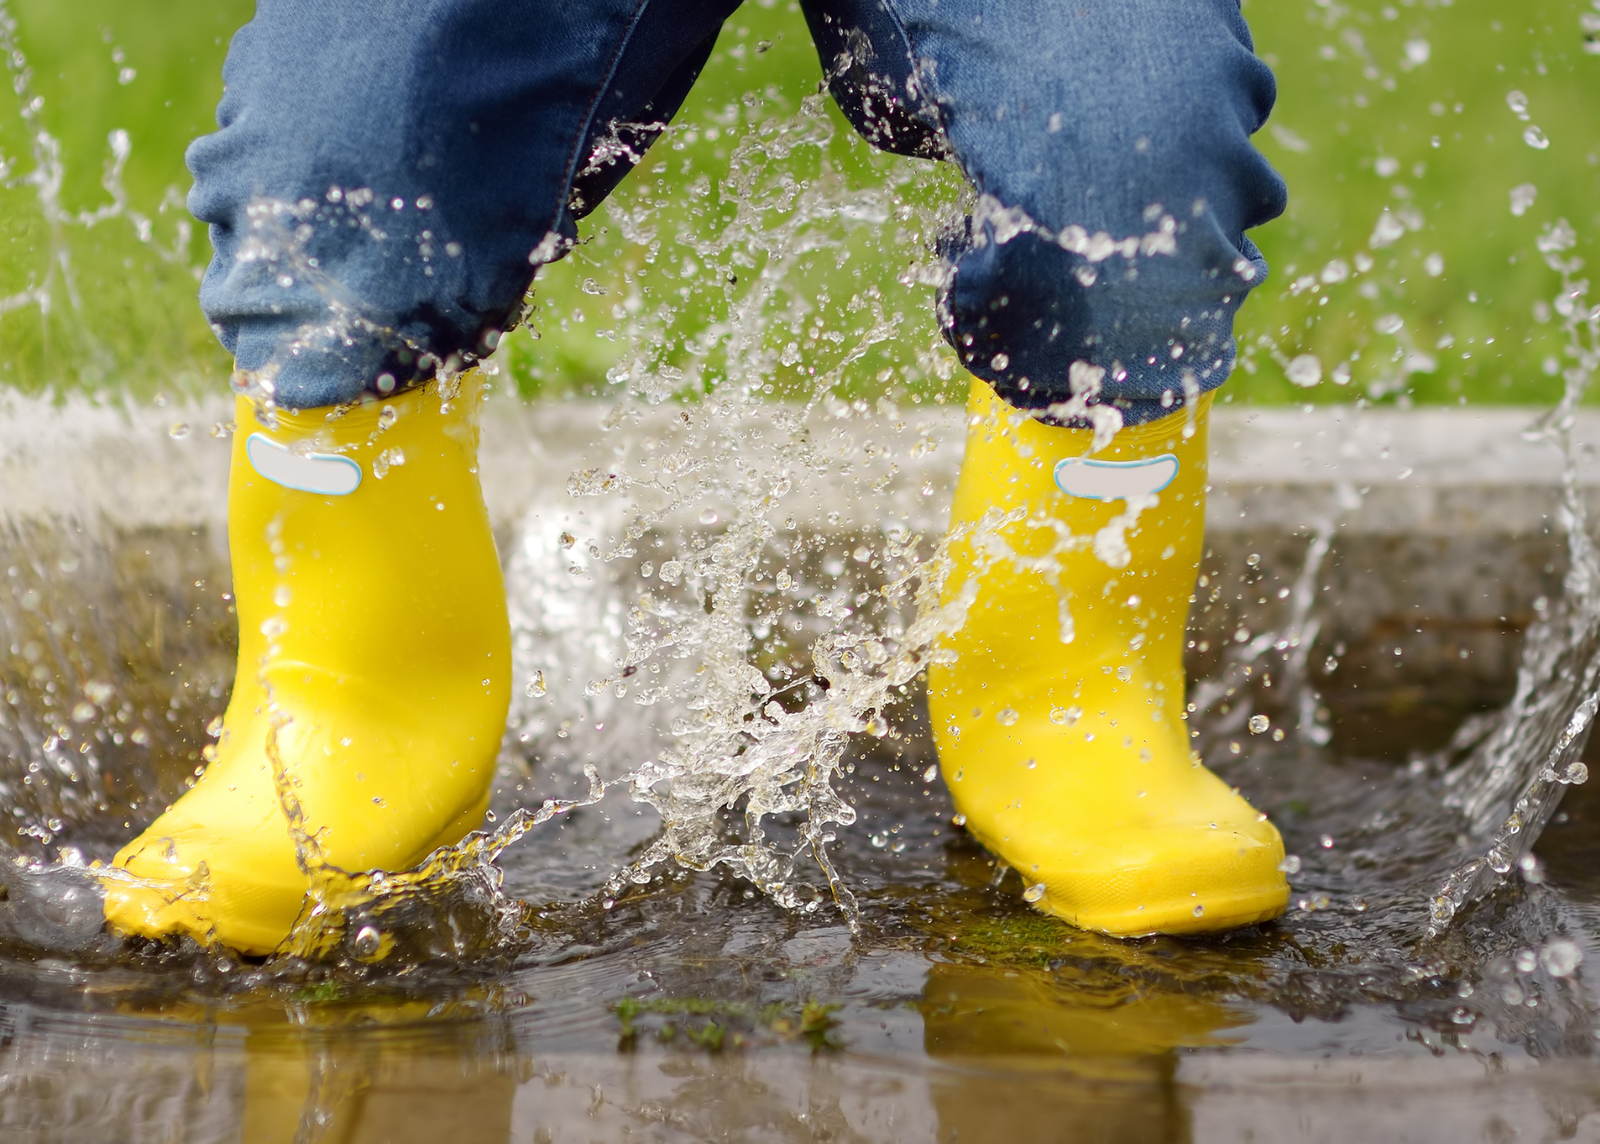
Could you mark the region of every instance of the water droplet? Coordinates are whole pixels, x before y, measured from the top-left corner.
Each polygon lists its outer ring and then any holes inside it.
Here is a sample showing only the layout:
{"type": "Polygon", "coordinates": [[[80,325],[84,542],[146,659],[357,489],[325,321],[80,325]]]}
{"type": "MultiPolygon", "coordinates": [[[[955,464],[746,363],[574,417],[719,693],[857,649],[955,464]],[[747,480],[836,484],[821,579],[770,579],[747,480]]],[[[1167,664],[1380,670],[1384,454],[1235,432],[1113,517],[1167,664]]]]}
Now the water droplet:
{"type": "Polygon", "coordinates": [[[874,848],[881,849],[887,847],[889,840],[889,835],[883,831],[876,831],[869,835],[869,844],[874,848]]]}
{"type": "Polygon", "coordinates": [[[179,422],[171,425],[169,429],[169,436],[175,440],[181,440],[187,438],[191,432],[190,424],[179,422]]]}
{"type": "Polygon", "coordinates": [[[368,925],[360,928],[355,936],[352,944],[353,950],[359,958],[366,959],[373,957],[378,953],[382,945],[383,933],[374,926],[368,925]]]}
{"type": "Polygon", "coordinates": [[[681,562],[674,560],[663,562],[659,569],[658,574],[660,581],[669,585],[676,585],[683,575],[684,567],[681,562]]]}
{"type": "Polygon", "coordinates": [[[1287,855],[1277,866],[1277,870],[1287,875],[1293,875],[1299,873],[1302,867],[1302,861],[1297,855],[1287,855]]]}
{"type": "Polygon", "coordinates": [[[1248,729],[1253,734],[1261,734],[1266,732],[1270,726],[1270,720],[1265,714],[1256,714],[1251,717],[1248,722],[1248,729]]]}
{"type": "Polygon", "coordinates": [[[996,720],[1003,726],[1011,726],[1016,724],[1020,717],[1019,713],[1015,710],[1009,707],[1005,707],[996,713],[996,720]]]}
{"type": "Polygon", "coordinates": [[[1564,782],[1573,785],[1580,785],[1586,782],[1589,774],[1587,766],[1582,761],[1572,763],[1567,769],[1563,777],[1564,782]]]}
{"type": "Polygon", "coordinates": [[[1052,707],[1049,716],[1051,722],[1061,726],[1070,727],[1083,715],[1082,708],[1077,706],[1063,707],[1052,707]]]}
{"type": "Polygon", "coordinates": [[[1573,941],[1564,937],[1557,937],[1546,943],[1540,953],[1540,962],[1550,975],[1558,978],[1570,976],[1583,961],[1582,949],[1573,941]]]}
{"type": "Polygon", "coordinates": [[[952,824],[958,827],[966,826],[967,818],[964,814],[957,813],[951,817],[952,824]]]}
{"type": "Polygon", "coordinates": [[[1320,383],[1323,373],[1321,361],[1315,354],[1306,353],[1297,356],[1291,360],[1285,368],[1285,375],[1292,384],[1304,388],[1314,387],[1320,383]]]}
{"type": "Polygon", "coordinates": [[[1197,904],[1193,910],[1193,915],[1198,918],[1204,916],[1205,908],[1203,904],[1197,904]]]}
{"type": "Polygon", "coordinates": [[[1522,974],[1531,974],[1538,966],[1538,955],[1532,949],[1523,949],[1514,954],[1513,963],[1517,971],[1522,974]]]}
{"type": "Polygon", "coordinates": [[[542,670],[536,670],[525,687],[525,695],[530,698],[539,698],[546,694],[545,676],[542,670]]]}
{"type": "Polygon", "coordinates": [[[890,728],[888,721],[880,714],[874,714],[865,725],[866,732],[876,737],[881,737],[887,734],[890,728]]]}
{"type": "Polygon", "coordinates": [[[608,896],[602,899],[601,903],[603,910],[610,911],[615,907],[616,903],[615,898],[608,896]]]}
{"type": "Polygon", "coordinates": [[[1530,147],[1540,150],[1547,149],[1550,145],[1550,141],[1538,125],[1531,125],[1523,132],[1523,139],[1530,147]]]}
{"type": "Polygon", "coordinates": [[[718,523],[719,517],[716,511],[707,507],[699,515],[699,524],[708,526],[718,523]]]}
{"type": "Polygon", "coordinates": [[[72,713],[72,721],[79,723],[86,723],[92,720],[96,714],[96,708],[87,701],[81,701],[74,706],[72,713]]]}
{"type": "Polygon", "coordinates": [[[1116,673],[1117,679],[1123,682],[1127,682],[1131,680],[1133,672],[1130,666],[1124,665],[1117,668],[1116,673]]]}
{"type": "Polygon", "coordinates": [[[1332,849],[1335,844],[1335,840],[1330,834],[1322,834],[1319,839],[1319,845],[1324,849],[1332,849]]]}
{"type": "Polygon", "coordinates": [[[273,601],[274,605],[281,608],[286,607],[290,604],[292,598],[292,594],[290,589],[287,585],[281,584],[275,588],[273,595],[273,601]]]}
{"type": "Polygon", "coordinates": [[[938,776],[938,767],[936,763],[926,768],[922,776],[923,783],[933,783],[938,776]]]}
{"type": "Polygon", "coordinates": [[[373,461],[372,469],[374,477],[381,480],[387,475],[391,467],[402,466],[407,462],[402,448],[392,447],[381,452],[373,461]]]}
{"type": "Polygon", "coordinates": [[[1046,891],[1046,886],[1042,881],[1029,886],[1023,892],[1022,896],[1024,900],[1030,903],[1037,903],[1045,897],[1046,891]]]}

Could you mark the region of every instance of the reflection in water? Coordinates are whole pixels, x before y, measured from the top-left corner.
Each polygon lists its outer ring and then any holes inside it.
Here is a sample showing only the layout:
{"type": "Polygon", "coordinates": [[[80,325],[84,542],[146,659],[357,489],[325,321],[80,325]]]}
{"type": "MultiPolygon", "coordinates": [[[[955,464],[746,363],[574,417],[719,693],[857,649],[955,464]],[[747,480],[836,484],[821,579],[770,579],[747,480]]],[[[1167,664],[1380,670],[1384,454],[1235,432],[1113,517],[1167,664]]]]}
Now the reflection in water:
{"type": "Polygon", "coordinates": [[[465,1052],[447,1043],[418,1048],[388,1039],[377,1029],[364,1036],[329,1039],[315,1034],[294,1039],[270,1035],[252,1036],[247,1043],[241,1114],[241,1144],[383,1144],[408,1141],[448,1141],[452,1144],[501,1144],[509,1139],[517,1078],[490,1054],[465,1052]]]}
{"type": "Polygon", "coordinates": [[[987,966],[939,964],[930,968],[921,1008],[925,1024],[925,1045],[930,1058],[954,1060],[961,1066],[935,1080],[931,1093],[940,1118],[939,1140],[1187,1141],[1188,1113],[1176,1082],[1178,1049],[1217,1048],[1233,1043],[1227,1032],[1253,1020],[1245,1010],[1179,993],[1145,991],[1131,981],[987,966]],[[982,1058],[1005,1058],[991,1064],[982,1058]]]}
{"type": "Polygon", "coordinates": [[[924,1015],[927,1051],[937,1057],[1002,1054],[1064,1056],[1072,1060],[1145,1062],[1168,1056],[1174,1049],[1220,1047],[1239,1041],[1226,1033],[1253,1021],[1248,1011],[1206,998],[1141,988],[1138,982],[1101,975],[1090,979],[1068,972],[1024,972],[1009,968],[945,963],[931,966],[920,1009],[924,1015]]]}

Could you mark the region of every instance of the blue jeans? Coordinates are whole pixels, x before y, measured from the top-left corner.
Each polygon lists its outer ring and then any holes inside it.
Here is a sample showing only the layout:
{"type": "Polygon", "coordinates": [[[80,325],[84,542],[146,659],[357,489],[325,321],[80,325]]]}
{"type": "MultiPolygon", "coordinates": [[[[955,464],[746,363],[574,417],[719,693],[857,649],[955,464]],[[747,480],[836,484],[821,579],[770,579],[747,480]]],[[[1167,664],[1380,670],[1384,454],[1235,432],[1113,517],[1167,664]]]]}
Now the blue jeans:
{"type": "MultiPolygon", "coordinates": [[[[679,108],[738,0],[259,0],[256,17],[231,42],[217,132],[193,143],[191,210],[210,226],[215,254],[200,291],[203,308],[240,368],[272,381],[280,405],[307,409],[401,387],[487,352],[515,321],[534,273],[575,241],[578,219],[601,202],[679,108]]],[[[1014,404],[1038,409],[1070,398],[1119,404],[1129,424],[1150,419],[1224,380],[1234,364],[1233,314],[1267,268],[1244,232],[1282,213],[1286,187],[1250,142],[1276,96],[1272,73],[1255,55],[1237,0],[802,0],[835,99],[866,140],[890,151],[957,162],[978,193],[978,207],[942,250],[948,270],[936,301],[940,324],[966,366],[1014,404]]]]}

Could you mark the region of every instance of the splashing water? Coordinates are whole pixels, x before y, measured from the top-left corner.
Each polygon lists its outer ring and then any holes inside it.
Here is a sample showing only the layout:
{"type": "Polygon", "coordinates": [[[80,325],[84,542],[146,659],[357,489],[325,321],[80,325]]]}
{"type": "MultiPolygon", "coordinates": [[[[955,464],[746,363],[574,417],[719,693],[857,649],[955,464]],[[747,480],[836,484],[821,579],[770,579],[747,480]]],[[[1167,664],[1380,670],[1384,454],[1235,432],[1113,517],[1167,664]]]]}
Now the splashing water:
{"type": "Polygon", "coordinates": [[[1538,876],[1532,846],[1559,805],[1566,786],[1587,781],[1587,766],[1577,759],[1589,737],[1600,696],[1600,554],[1596,551],[1580,486],[1579,455],[1572,437],[1573,415],[1600,366],[1600,308],[1587,303],[1588,283],[1577,278],[1583,261],[1568,253],[1577,240],[1565,218],[1546,228],[1537,243],[1541,254],[1562,281],[1555,305],[1566,335],[1570,366],[1564,371],[1562,400],[1529,429],[1527,437],[1557,444],[1563,455],[1562,489],[1557,521],[1566,539],[1570,562],[1557,606],[1529,629],[1513,697],[1501,711],[1463,724],[1440,763],[1466,755],[1444,778],[1448,805],[1461,811],[1477,843],[1475,856],[1459,865],[1440,886],[1430,905],[1434,932],[1448,924],[1461,907],[1486,895],[1514,868],[1538,876]]]}
{"type": "MultiPolygon", "coordinates": [[[[814,911],[829,896],[856,926],[855,900],[828,856],[828,846],[856,815],[834,790],[850,735],[888,733],[884,711],[918,676],[938,635],[960,621],[936,606],[941,560],[902,515],[870,514],[865,522],[879,531],[854,547],[851,562],[872,567],[884,584],[871,591],[814,596],[814,609],[827,626],[809,650],[809,664],[777,660],[764,671],[751,662],[752,627],[789,620],[789,600],[810,595],[800,561],[808,549],[827,551],[826,538],[798,531],[788,504],[813,490],[859,442],[844,426],[868,411],[833,392],[847,370],[892,334],[902,317],[884,313],[882,293],[870,287],[851,299],[857,330],[833,367],[813,378],[805,401],[776,406],[765,397],[785,351],[772,346],[772,313],[804,314],[791,273],[813,247],[819,222],[880,225],[890,216],[883,189],[850,192],[835,171],[798,190],[784,161],[805,149],[821,152],[833,132],[819,97],[811,97],[791,120],[754,122],[733,154],[729,195],[736,208],[719,234],[690,248],[705,276],[727,278],[743,270],[759,283],[730,309],[719,347],[719,375],[687,378],[662,360],[675,348],[650,339],[610,371],[612,384],[627,387],[607,426],[638,425],[685,388],[710,390],[699,402],[672,405],[667,441],[648,437],[639,456],[573,474],[569,494],[602,500],[588,527],[606,532],[580,544],[561,515],[527,528],[519,561],[551,555],[550,532],[574,574],[565,588],[544,580],[519,606],[518,626],[544,638],[520,639],[519,672],[546,677],[527,657],[549,639],[621,631],[621,641],[577,657],[597,675],[582,681],[581,718],[557,720],[568,740],[575,722],[606,727],[626,699],[662,716],[655,726],[610,722],[611,742],[666,740],[651,759],[602,783],[591,768],[585,797],[517,812],[485,841],[475,837],[462,845],[493,854],[551,815],[596,801],[615,785],[660,814],[662,833],[601,890],[609,900],[668,861],[697,871],[727,866],[787,908],[814,911]],[[655,583],[620,616],[592,586],[607,564],[637,556],[648,539],[655,583]],[[825,885],[813,887],[796,868],[803,854],[814,859],[825,885]],[[729,841],[725,815],[741,814],[743,834],[729,841]]],[[[561,697],[538,695],[512,717],[526,738],[549,730],[547,710],[561,697]]],[[[649,234],[651,221],[642,209],[626,218],[634,234],[649,234]]],[[[928,216],[919,223],[926,234],[942,220],[928,216]]]]}
{"type": "MultiPolygon", "coordinates": [[[[501,967],[574,954],[589,932],[583,909],[614,917],[638,907],[639,885],[670,896],[675,869],[729,871],[799,918],[839,917],[868,936],[889,932],[881,880],[848,857],[853,832],[890,857],[915,815],[868,824],[856,768],[869,752],[907,749],[918,675],[972,598],[937,607],[943,565],[936,497],[883,474],[958,443],[960,420],[914,407],[957,377],[952,356],[932,340],[908,361],[884,361],[922,316],[940,268],[927,252],[952,215],[970,207],[1012,236],[1039,226],[991,201],[965,202],[954,177],[938,168],[884,164],[864,186],[832,156],[834,126],[820,95],[774,116],[756,97],[723,113],[731,175],[684,202],[618,197],[597,218],[612,236],[570,256],[585,316],[530,298],[529,326],[546,332],[611,316],[610,339],[627,346],[605,378],[603,425],[612,449],[571,474],[569,504],[529,509],[508,548],[517,683],[495,824],[403,873],[337,871],[299,837],[316,888],[286,945],[261,976],[297,982],[330,968],[369,981],[422,965],[501,967]],[[569,883],[578,906],[540,908],[506,879],[510,858],[591,812],[618,814],[625,797],[654,815],[631,853],[569,883]],[[853,250],[878,240],[905,254],[901,282],[846,279],[853,250]],[[607,257],[623,268],[604,281],[588,275],[607,257]]],[[[1497,934],[1467,906],[1519,870],[1531,893],[1514,908],[1537,915],[1539,866],[1530,849],[1572,782],[1600,690],[1600,567],[1588,535],[1570,421],[1598,363],[1600,332],[1564,222],[1548,228],[1539,249],[1563,285],[1555,303],[1570,349],[1561,404],[1533,431],[1566,455],[1561,518],[1571,553],[1563,599],[1530,632],[1515,692],[1505,709],[1464,726],[1447,752],[1357,792],[1327,760],[1332,729],[1308,667],[1326,619],[1318,593],[1342,523],[1363,501],[1352,486],[1311,527],[1281,618],[1230,646],[1220,670],[1191,691],[1197,747],[1210,763],[1260,796],[1291,838],[1296,948],[1362,950],[1356,960],[1309,970],[1294,952],[1269,953],[1228,979],[1252,997],[1294,997],[1310,1012],[1332,1012],[1357,995],[1425,1006],[1451,940],[1470,932],[1480,951],[1451,969],[1534,993],[1529,972],[1498,980],[1525,944],[1554,996],[1575,967],[1542,915],[1497,934]],[[1228,751],[1246,728],[1255,736],[1248,758],[1228,751]],[[1302,797],[1317,808],[1303,823],[1289,807],[1302,797]]],[[[7,760],[0,795],[19,828],[0,932],[7,945],[113,959],[130,955],[102,935],[83,858],[113,845],[184,789],[205,757],[198,733],[227,691],[230,621],[212,540],[197,542],[194,575],[120,566],[126,548],[85,521],[85,542],[9,523],[15,605],[0,609],[0,643],[12,648],[0,742],[7,760]],[[130,641],[123,616],[87,606],[131,587],[165,593],[130,641]],[[185,662],[184,679],[161,684],[174,654],[185,662]]],[[[1395,352],[1369,355],[1367,367],[1276,337],[1247,346],[1309,394],[1363,369],[1367,399],[1394,398],[1441,353],[1384,297],[1371,326],[1395,352]]],[[[315,286],[331,304],[328,323],[292,335],[301,345],[358,331],[395,339],[304,258],[297,205],[258,202],[247,253],[315,286]]],[[[128,139],[113,140],[105,207],[73,213],[60,206],[60,152],[30,120],[37,197],[52,234],[125,218],[146,242],[153,228],[119,189],[128,139]]],[[[1399,199],[1362,230],[1367,246],[1290,281],[1286,296],[1307,302],[1375,281],[1375,257],[1423,230],[1418,208],[1399,199]]],[[[1158,216],[1146,235],[1048,234],[1097,267],[1132,243],[1156,258],[1171,235],[1158,216]]],[[[48,277],[0,307],[45,309],[76,290],[64,255],[48,277]]],[[[481,368],[504,384],[525,367],[531,343],[509,339],[481,368]]],[[[1054,551],[1090,546],[1114,563],[1119,536],[1057,536],[1054,551]]],[[[1022,561],[986,520],[974,540],[990,560],[1022,561]]],[[[270,419],[271,376],[238,379],[270,419]]],[[[1,31],[15,77],[27,71],[8,22],[1,31]]],[[[280,795],[294,824],[293,795],[280,766],[280,795]]],[[[1136,528],[1140,506],[1131,504],[1117,528],[1136,528]]],[[[670,149],[687,129],[670,128],[657,149],[670,149]]],[[[1026,565],[1050,575],[1051,556],[1026,565]]]]}

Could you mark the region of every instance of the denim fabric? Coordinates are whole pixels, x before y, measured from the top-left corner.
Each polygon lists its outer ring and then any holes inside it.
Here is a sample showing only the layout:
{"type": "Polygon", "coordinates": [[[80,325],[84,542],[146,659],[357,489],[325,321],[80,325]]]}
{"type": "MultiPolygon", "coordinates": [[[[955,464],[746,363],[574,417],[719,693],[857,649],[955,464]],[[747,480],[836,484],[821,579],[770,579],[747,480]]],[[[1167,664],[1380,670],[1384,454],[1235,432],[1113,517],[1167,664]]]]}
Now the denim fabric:
{"type": "MultiPolygon", "coordinates": [[[[202,306],[241,369],[269,378],[284,406],[304,409],[412,383],[448,359],[469,362],[514,323],[536,267],[562,256],[577,236],[577,220],[602,201],[677,111],[738,0],[264,0],[230,46],[218,130],[190,147],[191,210],[210,227],[216,254],[201,288],[202,306]]],[[[1130,424],[1158,417],[1189,394],[1220,386],[1233,365],[1232,315],[1267,268],[1244,232],[1283,211],[1285,186],[1248,141],[1269,113],[1275,89],[1234,0],[805,0],[803,6],[837,102],[867,140],[891,151],[958,162],[978,193],[977,210],[947,239],[938,318],[965,365],[1020,406],[1116,402],[1130,424]]]]}

